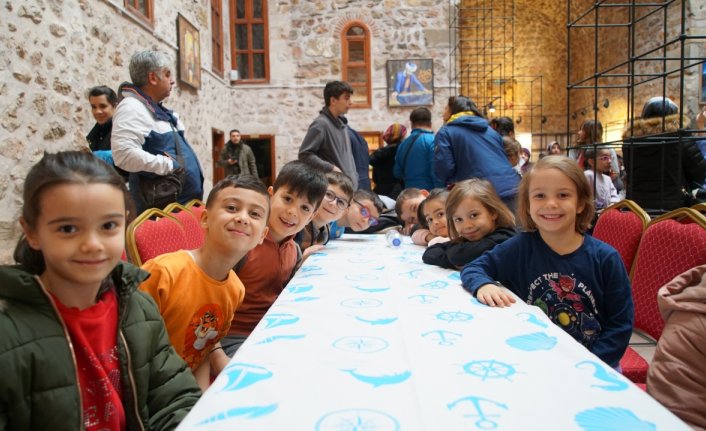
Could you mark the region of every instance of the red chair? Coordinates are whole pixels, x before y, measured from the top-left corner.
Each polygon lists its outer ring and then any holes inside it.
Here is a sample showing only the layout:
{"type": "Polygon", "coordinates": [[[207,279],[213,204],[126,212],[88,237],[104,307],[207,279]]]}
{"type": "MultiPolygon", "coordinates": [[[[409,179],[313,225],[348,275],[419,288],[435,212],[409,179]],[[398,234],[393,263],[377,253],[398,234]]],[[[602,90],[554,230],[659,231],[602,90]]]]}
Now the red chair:
{"type": "MultiPolygon", "coordinates": [[[[706,217],[691,208],[679,208],[650,221],[642,237],[633,267],[632,282],[632,289],[635,312],[635,328],[644,332],[656,340],[660,338],[664,325],[657,304],[657,293],[659,288],[686,270],[706,263],[706,217]]],[[[645,383],[648,365],[633,349],[629,349],[621,360],[621,365],[624,375],[635,383],[645,383]]]]}
{"type": "Polygon", "coordinates": [[[624,200],[607,207],[598,218],[593,231],[593,236],[598,239],[609,244],[618,251],[622,259],[626,269],[630,274],[642,235],[650,220],[649,215],[638,205],[634,201],[628,200],[624,200]]]}
{"type": "Polygon", "coordinates": [[[178,221],[161,210],[154,208],[145,211],[128,225],[126,237],[128,252],[131,260],[135,265],[140,266],[148,260],[163,254],[184,249],[188,249],[186,237],[184,230],[178,221]]]}
{"type": "Polygon", "coordinates": [[[173,203],[164,208],[164,212],[176,218],[181,224],[184,230],[186,237],[187,249],[197,249],[203,244],[204,238],[204,231],[201,226],[200,221],[200,215],[198,216],[191,211],[186,207],[178,203],[173,203]]]}
{"type": "Polygon", "coordinates": [[[205,208],[205,203],[200,200],[196,199],[190,201],[184,206],[189,210],[195,215],[198,220],[200,220],[201,215],[205,208]]]}

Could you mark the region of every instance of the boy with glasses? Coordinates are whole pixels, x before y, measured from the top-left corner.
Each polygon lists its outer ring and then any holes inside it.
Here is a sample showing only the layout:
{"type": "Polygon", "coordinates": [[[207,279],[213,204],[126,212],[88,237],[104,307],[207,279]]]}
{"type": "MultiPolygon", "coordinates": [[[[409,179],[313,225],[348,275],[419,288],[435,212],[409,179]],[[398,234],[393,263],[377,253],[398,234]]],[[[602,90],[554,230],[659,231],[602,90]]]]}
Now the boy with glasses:
{"type": "Polygon", "coordinates": [[[330,223],[340,219],[346,212],[351,204],[351,200],[354,193],[354,186],[351,179],[343,173],[334,171],[326,173],[326,178],[328,182],[328,186],[321,205],[315,214],[311,222],[301,231],[295,236],[295,240],[302,250],[304,260],[310,255],[324,248],[324,245],[330,240],[330,223]]]}
{"type": "Polygon", "coordinates": [[[357,190],[354,195],[348,210],[336,221],[331,225],[331,240],[340,237],[345,227],[349,228],[355,232],[362,232],[370,227],[378,224],[378,219],[384,208],[384,204],[375,193],[365,190],[357,190]]]}
{"type": "Polygon", "coordinates": [[[601,210],[620,200],[616,189],[610,177],[602,173],[611,171],[611,156],[609,148],[602,148],[594,149],[592,148],[585,151],[585,162],[588,169],[583,172],[588,180],[590,185],[594,187],[594,191],[596,210],[601,210]]]}

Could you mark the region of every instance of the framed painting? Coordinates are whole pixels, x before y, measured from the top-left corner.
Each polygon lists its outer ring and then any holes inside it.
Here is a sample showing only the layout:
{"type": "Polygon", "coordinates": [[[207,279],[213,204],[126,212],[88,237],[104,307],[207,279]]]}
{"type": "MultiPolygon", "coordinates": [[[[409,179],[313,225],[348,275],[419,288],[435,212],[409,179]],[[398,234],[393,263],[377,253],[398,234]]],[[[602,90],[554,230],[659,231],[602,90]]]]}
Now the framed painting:
{"type": "Polygon", "coordinates": [[[388,60],[386,65],[387,77],[387,98],[389,107],[422,106],[434,105],[434,97],[433,84],[434,80],[433,71],[433,59],[406,59],[404,60],[388,60]]]}
{"type": "Polygon", "coordinates": [[[178,58],[179,80],[195,89],[199,89],[201,82],[200,53],[200,42],[198,29],[194,26],[179,13],[177,21],[178,39],[178,58]]]}

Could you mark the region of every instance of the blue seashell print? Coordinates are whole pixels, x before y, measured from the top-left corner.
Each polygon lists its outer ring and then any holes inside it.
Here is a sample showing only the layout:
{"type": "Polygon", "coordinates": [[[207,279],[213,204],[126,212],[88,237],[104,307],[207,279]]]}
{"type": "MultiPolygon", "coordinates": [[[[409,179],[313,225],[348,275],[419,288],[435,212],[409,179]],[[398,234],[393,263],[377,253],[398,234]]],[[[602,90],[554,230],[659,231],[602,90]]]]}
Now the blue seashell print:
{"type": "Polygon", "coordinates": [[[643,421],[628,409],[612,407],[599,407],[579,412],[575,417],[575,421],[580,427],[586,431],[622,431],[626,430],[635,431],[653,431],[657,429],[654,423],[643,421]]]}
{"type": "Polygon", "coordinates": [[[241,407],[235,408],[216,414],[195,424],[195,425],[199,426],[207,424],[210,424],[236,417],[243,417],[249,419],[257,418],[274,412],[278,406],[277,404],[270,404],[272,405],[261,406],[241,407]]]}
{"type": "Polygon", "coordinates": [[[295,323],[299,321],[299,317],[288,313],[268,313],[262,319],[265,323],[265,328],[274,328],[280,326],[290,325],[295,323]]]}
{"type": "Polygon", "coordinates": [[[534,333],[512,337],[506,340],[506,344],[517,349],[526,351],[551,350],[557,343],[556,337],[550,336],[542,332],[538,332],[534,333]]]}
{"type": "Polygon", "coordinates": [[[260,381],[268,379],[272,377],[273,373],[267,369],[261,366],[243,363],[235,363],[227,366],[223,371],[223,372],[228,380],[222,391],[233,391],[242,389],[260,381]]]}
{"type": "Polygon", "coordinates": [[[272,343],[279,340],[292,340],[301,339],[305,337],[305,335],[301,334],[299,335],[275,335],[270,337],[266,337],[266,338],[254,344],[257,344],[255,345],[267,344],[272,343]]]}
{"type": "Polygon", "coordinates": [[[575,367],[579,369],[587,367],[583,366],[588,364],[589,368],[593,366],[594,372],[593,377],[608,384],[593,384],[590,386],[610,391],[620,391],[628,389],[629,385],[628,383],[620,379],[615,372],[608,370],[605,366],[594,361],[584,361],[577,363],[575,367]]]}
{"type": "Polygon", "coordinates": [[[361,382],[373,385],[374,388],[385,385],[399,384],[405,381],[411,376],[411,372],[407,371],[395,374],[375,376],[357,373],[355,369],[342,369],[341,371],[348,373],[357,380],[361,382]]]}
{"type": "Polygon", "coordinates": [[[294,284],[296,285],[291,285],[287,287],[288,292],[293,294],[297,294],[304,293],[311,291],[314,287],[313,285],[301,284],[294,284]]]}

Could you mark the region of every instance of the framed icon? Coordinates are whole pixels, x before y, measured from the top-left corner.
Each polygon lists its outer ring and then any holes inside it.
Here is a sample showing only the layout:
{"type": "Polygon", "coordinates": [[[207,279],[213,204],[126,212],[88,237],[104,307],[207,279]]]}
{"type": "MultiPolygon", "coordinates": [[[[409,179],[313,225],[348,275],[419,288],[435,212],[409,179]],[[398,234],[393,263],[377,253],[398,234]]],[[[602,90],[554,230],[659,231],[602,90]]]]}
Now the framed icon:
{"type": "Polygon", "coordinates": [[[433,59],[406,59],[404,60],[388,60],[386,65],[387,75],[387,86],[388,106],[393,107],[416,106],[424,106],[433,105],[434,101],[434,97],[433,84],[434,80],[433,71],[433,59]]]}
{"type": "Polygon", "coordinates": [[[199,33],[198,29],[194,26],[179,13],[177,21],[178,37],[178,56],[179,80],[184,83],[196,89],[200,89],[201,79],[201,75],[199,33]]]}

